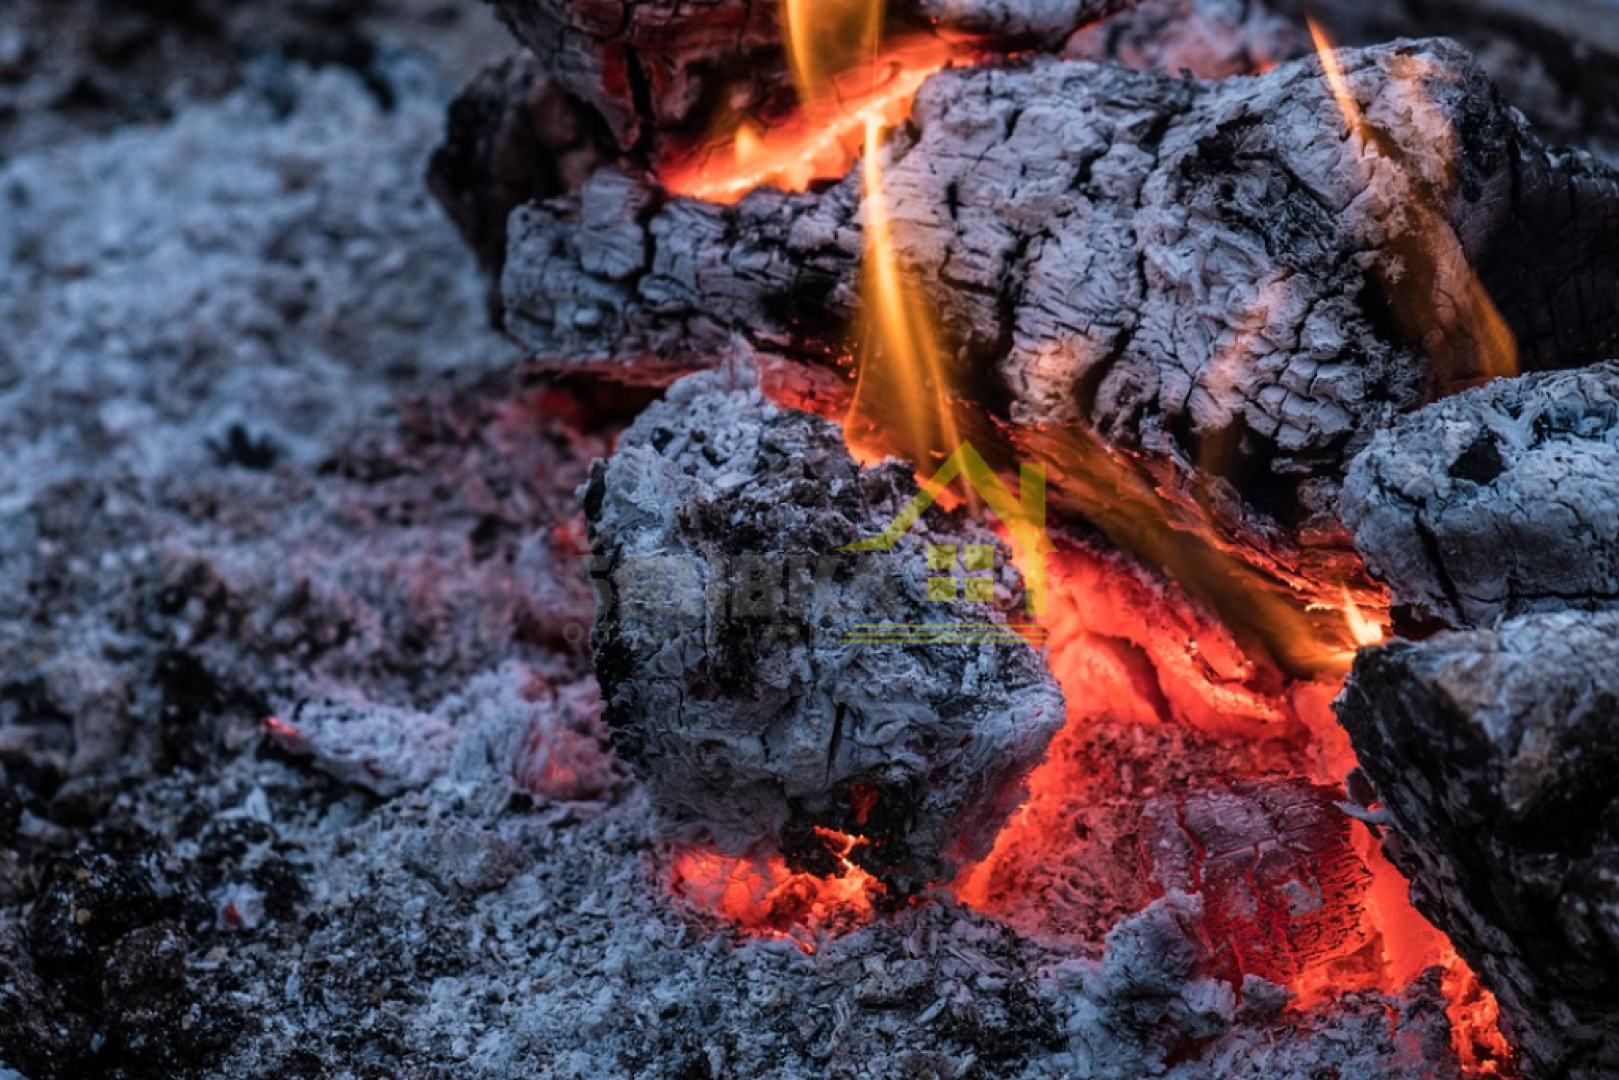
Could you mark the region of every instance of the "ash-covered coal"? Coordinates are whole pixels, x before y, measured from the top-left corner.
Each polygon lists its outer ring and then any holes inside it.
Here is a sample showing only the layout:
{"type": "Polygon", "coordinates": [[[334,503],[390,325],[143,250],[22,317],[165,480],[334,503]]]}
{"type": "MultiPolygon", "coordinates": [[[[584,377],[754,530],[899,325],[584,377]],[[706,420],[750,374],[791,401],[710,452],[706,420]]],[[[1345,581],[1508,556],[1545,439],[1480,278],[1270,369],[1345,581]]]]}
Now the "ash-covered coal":
{"type": "Polygon", "coordinates": [[[1263,780],[1210,784],[1150,799],[1143,812],[1143,844],[1151,861],[1150,878],[1158,888],[1201,894],[1204,910],[1200,928],[1229,970],[1282,980],[1366,945],[1363,903],[1371,875],[1351,844],[1351,822],[1334,804],[1334,794],[1323,787],[1299,780],[1263,780]]]}
{"type": "Polygon", "coordinates": [[[1414,901],[1449,937],[1499,999],[1504,1030],[1523,1054],[1528,1075],[1596,1080],[1619,1069],[1619,911],[1613,887],[1619,867],[1614,771],[1619,768],[1619,613],[1563,612],[1522,616],[1489,630],[1446,632],[1420,643],[1399,641],[1361,653],[1337,710],[1363,766],[1394,823],[1384,849],[1412,879],[1414,901]]]}
{"type": "Polygon", "coordinates": [[[1619,609],[1619,361],[1573,371],[1537,374],[1496,382],[1427,407],[1380,432],[1350,467],[1341,512],[1372,572],[1389,584],[1397,616],[1419,626],[1488,627],[1502,619],[1537,611],[1619,609]]]}
{"type": "Polygon", "coordinates": [[[592,640],[615,744],[645,780],[675,835],[738,854],[768,843],[804,870],[836,870],[817,828],[859,838],[848,857],[904,896],[986,852],[1000,825],[1024,795],[1022,782],[1063,720],[1062,696],[1037,653],[1012,628],[1026,619],[1024,590],[1005,543],[962,515],[931,508],[885,552],[840,550],[886,531],[918,493],[907,465],[894,461],[864,470],[851,458],[839,426],[808,413],[780,409],[762,396],[751,370],[726,368],[681,380],[625,433],[611,461],[597,465],[583,493],[597,567],[598,621],[592,640]]]}

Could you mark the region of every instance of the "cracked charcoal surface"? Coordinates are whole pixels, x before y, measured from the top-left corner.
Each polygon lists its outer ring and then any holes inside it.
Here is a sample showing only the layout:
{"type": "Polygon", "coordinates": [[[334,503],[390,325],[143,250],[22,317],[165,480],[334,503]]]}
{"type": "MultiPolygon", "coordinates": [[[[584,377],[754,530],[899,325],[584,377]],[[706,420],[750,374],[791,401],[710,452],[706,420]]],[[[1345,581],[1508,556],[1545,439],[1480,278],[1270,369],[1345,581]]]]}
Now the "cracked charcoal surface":
{"type": "Polygon", "coordinates": [[[1619,608],[1619,361],[1576,371],[1532,375],[1494,383],[1425,408],[1379,434],[1352,466],[1344,488],[1343,515],[1371,570],[1388,584],[1400,615],[1415,624],[1486,628],[1503,619],[1536,611],[1619,608]]]}
{"type": "MultiPolygon", "coordinates": [[[[1466,291],[1465,255],[1518,333],[1527,367],[1601,360],[1619,333],[1619,180],[1589,159],[1543,149],[1463,51],[1441,41],[1345,52],[1349,80],[1381,148],[1347,139],[1315,61],[1294,63],[1253,79],[1190,83],[1073,62],[942,72],[921,91],[910,128],[887,145],[885,168],[901,261],[925,287],[964,384],[1016,422],[1081,426],[1116,445],[1229,479],[1259,516],[1335,535],[1335,494],[1344,466],[1374,430],[1436,392],[1457,389],[1479,364],[1478,324],[1456,322],[1436,337],[1437,310],[1402,298],[1466,291]]],[[[528,350],[562,364],[706,366],[740,333],[761,350],[811,360],[840,355],[857,312],[862,235],[858,173],[821,195],[757,191],[734,208],[668,200],[617,173],[598,173],[577,199],[517,211],[504,281],[508,329],[528,350]]]]}
{"type": "Polygon", "coordinates": [[[1562,612],[1522,616],[1491,630],[1443,633],[1417,645],[1401,641],[1361,653],[1338,711],[1365,770],[1397,824],[1384,849],[1411,878],[1416,905],[1443,929],[1500,1000],[1505,1030],[1521,1048],[1532,1076],[1587,1078],[1611,1076],[1619,1060],[1619,978],[1615,978],[1619,919],[1610,884],[1619,861],[1612,777],[1619,758],[1619,614],[1562,612]]]}
{"type": "Polygon", "coordinates": [[[593,643],[615,743],[641,774],[675,835],[739,855],[763,843],[793,856],[793,838],[811,836],[816,826],[864,836],[872,842],[850,855],[901,896],[952,876],[955,868],[985,855],[1001,824],[1026,795],[1023,782],[1064,719],[1062,695],[1038,654],[1019,639],[979,644],[888,645],[842,641],[860,625],[936,625],[944,632],[1024,621],[1024,593],[1004,542],[963,517],[932,510],[888,552],[839,552],[841,547],[882,533],[917,492],[908,467],[897,462],[862,471],[844,445],[841,427],[810,414],[780,409],[762,397],[751,372],[726,369],[681,380],[625,433],[612,460],[595,468],[584,497],[602,592],[593,643]],[[929,601],[928,578],[943,573],[961,591],[960,570],[929,570],[929,545],[947,545],[957,566],[973,544],[993,552],[993,601],[929,601]],[[857,821],[852,793],[864,784],[878,792],[867,821],[857,821]]]}

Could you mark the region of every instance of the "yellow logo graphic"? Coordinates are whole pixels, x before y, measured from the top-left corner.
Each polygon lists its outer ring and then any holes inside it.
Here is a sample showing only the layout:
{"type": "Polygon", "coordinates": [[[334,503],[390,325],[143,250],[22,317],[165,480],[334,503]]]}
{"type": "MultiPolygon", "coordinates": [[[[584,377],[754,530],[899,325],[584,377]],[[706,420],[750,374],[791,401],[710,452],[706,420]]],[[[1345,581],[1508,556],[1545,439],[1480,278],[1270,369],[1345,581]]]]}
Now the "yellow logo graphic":
{"type": "MultiPolygon", "coordinates": [[[[1022,561],[1029,615],[1038,620],[1046,612],[1046,557],[1054,548],[1046,531],[1046,477],[1044,465],[1022,465],[1020,490],[1015,496],[970,443],[963,442],[881,534],[843,547],[843,551],[889,551],[958,477],[964,476],[969,486],[1005,526],[1022,561]]],[[[929,601],[987,601],[992,599],[995,548],[991,545],[928,545],[927,554],[929,601]],[[967,577],[954,576],[959,559],[967,577]]],[[[914,642],[963,639],[970,636],[1005,638],[1009,631],[1037,629],[1031,626],[1008,627],[997,624],[903,626],[882,624],[861,626],[849,637],[870,640],[914,642]]]]}

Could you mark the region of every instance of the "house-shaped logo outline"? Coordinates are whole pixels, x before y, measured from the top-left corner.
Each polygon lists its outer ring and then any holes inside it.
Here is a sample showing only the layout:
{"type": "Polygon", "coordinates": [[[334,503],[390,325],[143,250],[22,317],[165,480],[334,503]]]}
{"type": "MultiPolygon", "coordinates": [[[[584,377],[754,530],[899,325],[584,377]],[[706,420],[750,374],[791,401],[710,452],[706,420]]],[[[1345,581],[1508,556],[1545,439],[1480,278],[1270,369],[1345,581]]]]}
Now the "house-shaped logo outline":
{"type": "Polygon", "coordinates": [[[990,508],[1011,533],[1014,545],[1024,554],[1023,570],[1030,614],[1037,619],[1044,616],[1047,601],[1046,556],[1055,550],[1046,530],[1046,466],[1021,464],[1019,492],[1015,497],[970,442],[963,442],[881,534],[843,547],[842,551],[889,551],[958,476],[965,476],[970,489],[990,508]]]}

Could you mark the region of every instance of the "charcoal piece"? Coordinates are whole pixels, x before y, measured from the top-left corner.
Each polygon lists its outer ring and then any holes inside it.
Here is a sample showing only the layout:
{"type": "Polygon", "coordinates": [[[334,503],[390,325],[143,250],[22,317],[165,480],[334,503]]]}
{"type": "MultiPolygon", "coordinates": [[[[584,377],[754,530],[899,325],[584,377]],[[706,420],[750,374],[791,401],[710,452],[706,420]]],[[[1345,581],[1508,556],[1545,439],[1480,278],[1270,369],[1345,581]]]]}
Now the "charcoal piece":
{"type": "Polygon", "coordinates": [[[1503,1029],[1522,1053],[1526,1073],[1533,1077],[1610,1078],[1619,1065],[1619,803],[1612,777],[1619,768],[1619,613],[1556,612],[1522,616],[1491,630],[1445,632],[1419,644],[1399,641],[1360,653],[1338,710],[1363,768],[1395,823],[1384,850],[1410,879],[1417,907],[1440,927],[1500,1001],[1503,1029]]]}
{"type": "MultiPolygon", "coordinates": [[[[504,22],[562,88],[598,113],[621,149],[643,148],[667,133],[702,136],[719,108],[769,117],[792,109],[795,98],[783,41],[778,0],[491,0],[504,22]]],[[[908,0],[890,5],[885,36],[891,39],[938,32],[938,24],[957,32],[978,35],[1003,48],[1058,47],[1078,27],[1130,5],[1134,0],[908,0]]]]}
{"type": "MultiPolygon", "coordinates": [[[[1204,84],[1079,63],[1042,62],[939,73],[919,93],[912,123],[888,143],[883,162],[899,257],[937,314],[953,381],[1005,420],[1085,433],[1169,464],[1182,476],[1230,480],[1243,506],[1299,535],[1336,530],[1336,488],[1348,459],[1388,420],[1490,374],[1503,351],[1478,285],[1493,298],[1529,369],[1603,360],[1619,339],[1619,177],[1588,158],[1543,148],[1462,49],[1432,40],[1341,54],[1363,122],[1352,138],[1314,58],[1254,78],[1204,84]]],[[[731,208],[660,196],[644,180],[615,179],[619,211],[589,198],[521,208],[514,216],[504,285],[508,331],[532,352],[555,363],[623,369],[709,365],[739,337],[760,350],[810,362],[845,358],[860,314],[863,204],[859,171],[823,193],[756,191],[731,208]],[[645,237],[643,265],[604,272],[589,265],[605,220],[645,237]]]]}
{"type": "Polygon", "coordinates": [[[569,99],[529,53],[521,53],[490,64],[460,94],[448,109],[444,141],[435,151],[428,168],[428,184],[484,267],[498,278],[505,257],[507,220],[513,208],[527,201],[575,193],[596,167],[613,158],[611,141],[595,116],[569,99]]]}
{"type": "Polygon", "coordinates": [[[1235,982],[1248,974],[1279,981],[1366,944],[1362,899],[1371,876],[1351,844],[1350,821],[1334,804],[1334,793],[1304,780],[1232,781],[1149,799],[1143,813],[1143,844],[1151,864],[1150,877],[1161,890],[1202,894],[1204,909],[1200,928],[1219,953],[1218,962],[1235,982]]]}
{"type": "Polygon", "coordinates": [[[1380,433],[1353,463],[1344,486],[1343,516],[1372,571],[1388,583],[1399,617],[1415,625],[1478,627],[1521,614],[1571,608],[1593,610],[1619,608],[1619,361],[1577,371],[1536,374],[1498,382],[1427,407],[1380,433]]]}
{"type": "Polygon", "coordinates": [[[1037,653],[1006,627],[1026,620],[1023,589],[1001,541],[963,516],[932,508],[887,551],[843,552],[840,547],[883,533],[917,493],[909,466],[893,461],[862,471],[845,448],[840,427],[810,414],[780,409],[763,398],[749,372],[726,368],[681,380],[625,433],[611,462],[598,463],[583,491],[596,566],[598,621],[591,641],[615,746],[645,781],[673,837],[738,855],[771,844],[798,869],[837,874],[844,854],[902,897],[986,852],[1005,817],[1024,797],[1023,781],[1064,719],[1062,697],[1037,653]],[[952,598],[929,600],[943,580],[952,598]]]}

